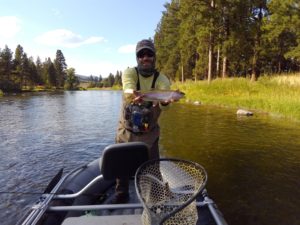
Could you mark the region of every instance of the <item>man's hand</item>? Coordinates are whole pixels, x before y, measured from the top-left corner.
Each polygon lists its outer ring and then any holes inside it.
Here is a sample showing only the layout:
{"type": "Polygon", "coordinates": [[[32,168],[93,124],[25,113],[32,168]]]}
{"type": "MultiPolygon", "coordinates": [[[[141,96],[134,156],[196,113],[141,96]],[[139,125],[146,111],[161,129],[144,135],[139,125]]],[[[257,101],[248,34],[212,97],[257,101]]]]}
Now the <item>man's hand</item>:
{"type": "Polygon", "coordinates": [[[139,92],[135,90],[133,92],[134,97],[133,102],[136,103],[140,103],[143,101],[142,97],[143,99],[143,95],[139,92]]]}
{"type": "Polygon", "coordinates": [[[162,101],[159,103],[163,106],[166,106],[170,104],[171,103],[178,101],[179,100],[173,99],[171,99],[167,101],[162,101]]]}
{"type": "Polygon", "coordinates": [[[172,102],[168,101],[163,101],[159,103],[163,106],[166,106],[170,104],[172,102]]]}

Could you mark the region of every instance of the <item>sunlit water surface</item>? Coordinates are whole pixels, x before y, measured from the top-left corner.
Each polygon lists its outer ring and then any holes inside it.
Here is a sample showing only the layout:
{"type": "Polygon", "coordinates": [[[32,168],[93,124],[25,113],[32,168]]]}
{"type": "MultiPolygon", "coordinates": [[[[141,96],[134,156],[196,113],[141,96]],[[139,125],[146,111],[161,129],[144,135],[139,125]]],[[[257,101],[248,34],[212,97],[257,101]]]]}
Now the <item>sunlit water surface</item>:
{"type": "MultiPolygon", "coordinates": [[[[218,205],[230,225],[263,225],[284,224],[295,225],[300,224],[299,210],[300,206],[300,128],[299,124],[272,117],[265,114],[256,114],[252,117],[236,117],[235,110],[213,107],[199,106],[175,103],[168,111],[164,112],[160,120],[161,126],[161,155],[165,157],[173,157],[196,161],[206,168],[208,175],[208,192],[218,205]]],[[[42,93],[0,98],[0,173],[1,190],[0,197],[0,220],[3,225],[15,224],[22,214],[37,198],[60,168],[64,168],[66,172],[87,163],[100,156],[103,148],[114,141],[121,100],[121,91],[84,91],[81,92],[42,93]]]]}

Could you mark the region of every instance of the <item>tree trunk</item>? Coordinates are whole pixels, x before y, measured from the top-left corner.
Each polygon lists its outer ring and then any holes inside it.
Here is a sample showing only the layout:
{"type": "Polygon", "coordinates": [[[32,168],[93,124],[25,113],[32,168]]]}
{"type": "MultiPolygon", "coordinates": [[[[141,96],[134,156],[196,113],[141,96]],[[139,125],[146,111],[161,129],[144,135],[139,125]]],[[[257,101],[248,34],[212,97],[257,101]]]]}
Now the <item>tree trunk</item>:
{"type": "Polygon", "coordinates": [[[210,83],[212,78],[212,56],[213,52],[212,47],[213,49],[212,44],[212,36],[210,33],[210,40],[209,47],[208,66],[208,83],[210,83]]]}
{"type": "MultiPolygon", "coordinates": [[[[210,83],[212,79],[212,67],[213,51],[213,35],[211,31],[210,33],[209,42],[208,63],[208,83],[210,83]]],[[[213,11],[214,5],[214,0],[211,0],[211,7],[213,11]]],[[[211,21],[211,26],[213,26],[213,21],[211,21]]]]}
{"type": "Polygon", "coordinates": [[[182,84],[184,81],[184,75],[183,70],[183,66],[181,66],[181,78],[182,84]]]}
{"type": "Polygon", "coordinates": [[[257,52],[255,49],[255,51],[252,62],[252,70],[251,77],[251,81],[256,81],[257,79],[257,52]]]}
{"type": "Polygon", "coordinates": [[[259,10],[257,22],[257,29],[255,37],[254,48],[254,53],[252,63],[252,68],[251,81],[255,81],[257,80],[260,73],[260,69],[258,63],[259,58],[260,54],[259,50],[261,41],[261,31],[263,12],[262,14],[263,8],[262,4],[261,6],[260,4],[259,10]]]}
{"type": "Polygon", "coordinates": [[[218,45],[217,55],[216,70],[216,74],[218,78],[220,74],[220,48],[218,45]]]}
{"type": "Polygon", "coordinates": [[[223,58],[222,73],[222,78],[227,78],[227,56],[224,56],[223,58]]]}
{"type": "Polygon", "coordinates": [[[279,58],[278,67],[278,73],[281,74],[281,60],[279,58]]]}

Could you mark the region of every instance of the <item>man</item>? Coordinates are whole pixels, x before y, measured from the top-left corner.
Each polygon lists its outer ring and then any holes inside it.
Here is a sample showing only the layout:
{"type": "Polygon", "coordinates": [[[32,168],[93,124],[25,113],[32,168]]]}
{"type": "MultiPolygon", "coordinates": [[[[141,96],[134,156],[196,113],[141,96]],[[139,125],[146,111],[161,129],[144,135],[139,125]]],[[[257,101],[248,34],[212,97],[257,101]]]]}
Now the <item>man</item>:
{"type": "MultiPolygon", "coordinates": [[[[154,45],[151,40],[140,40],[136,46],[136,53],[137,67],[132,68],[128,68],[124,71],[122,76],[123,92],[123,97],[122,110],[119,122],[116,140],[117,143],[140,141],[145,143],[150,147],[149,155],[150,159],[155,159],[159,158],[159,149],[158,144],[159,140],[160,130],[158,123],[158,119],[162,110],[168,106],[169,102],[161,102],[157,104],[153,104],[152,102],[144,102],[141,98],[136,96],[137,91],[146,91],[154,89],[161,90],[170,90],[170,83],[168,78],[164,75],[159,73],[155,68],[155,61],[156,53],[154,45]]],[[[111,203],[125,203],[129,200],[128,187],[129,179],[116,179],[116,193],[115,198],[111,203]]]]}

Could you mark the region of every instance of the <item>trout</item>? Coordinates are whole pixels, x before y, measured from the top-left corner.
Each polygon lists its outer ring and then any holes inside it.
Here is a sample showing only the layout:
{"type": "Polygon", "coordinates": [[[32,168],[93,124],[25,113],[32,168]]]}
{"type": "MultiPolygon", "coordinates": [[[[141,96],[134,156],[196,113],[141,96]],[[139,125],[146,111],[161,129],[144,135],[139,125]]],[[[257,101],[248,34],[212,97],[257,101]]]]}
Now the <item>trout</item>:
{"type": "Polygon", "coordinates": [[[162,102],[170,102],[177,101],[185,96],[185,93],[182,92],[178,90],[154,90],[150,91],[136,91],[135,93],[136,97],[145,101],[162,102]]]}

